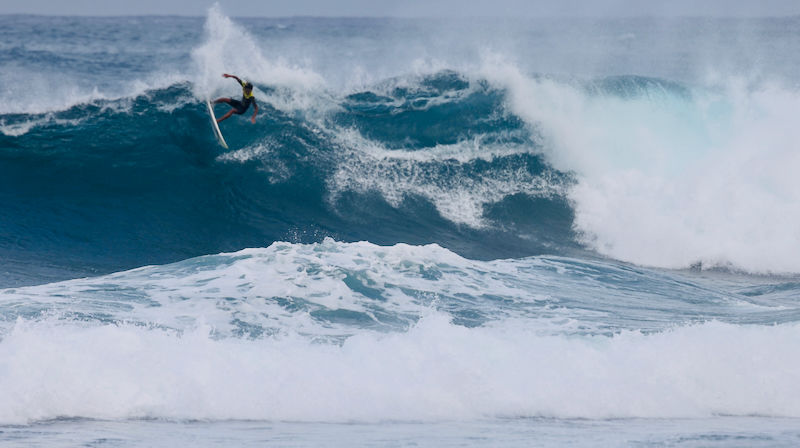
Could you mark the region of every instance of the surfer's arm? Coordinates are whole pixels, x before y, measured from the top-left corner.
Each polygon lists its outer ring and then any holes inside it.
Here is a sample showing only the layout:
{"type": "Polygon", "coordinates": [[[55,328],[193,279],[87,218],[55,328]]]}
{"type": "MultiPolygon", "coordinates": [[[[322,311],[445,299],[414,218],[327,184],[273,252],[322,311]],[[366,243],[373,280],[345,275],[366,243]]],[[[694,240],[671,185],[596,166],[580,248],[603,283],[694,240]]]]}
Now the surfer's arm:
{"type": "Polygon", "coordinates": [[[254,113],[251,119],[251,120],[254,125],[256,121],[256,117],[259,109],[256,101],[254,97],[252,99],[252,103],[254,107],[254,113]]]}
{"type": "Polygon", "coordinates": [[[234,75],[231,75],[226,73],[222,75],[224,76],[222,77],[229,78],[233,78],[241,84],[243,85],[244,84],[241,80],[241,79],[234,75]]]}

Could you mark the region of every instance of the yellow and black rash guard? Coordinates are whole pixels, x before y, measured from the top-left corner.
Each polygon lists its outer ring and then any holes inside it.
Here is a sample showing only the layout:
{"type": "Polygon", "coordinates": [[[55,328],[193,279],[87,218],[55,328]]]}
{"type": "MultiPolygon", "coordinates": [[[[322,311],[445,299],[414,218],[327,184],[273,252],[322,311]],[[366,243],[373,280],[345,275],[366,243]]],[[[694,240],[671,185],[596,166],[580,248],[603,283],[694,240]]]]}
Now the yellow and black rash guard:
{"type": "Polygon", "coordinates": [[[253,96],[252,90],[250,94],[249,94],[244,90],[247,83],[247,81],[241,81],[241,83],[243,90],[243,100],[248,100],[252,99],[254,95],[253,96]]]}
{"type": "Polygon", "coordinates": [[[253,93],[247,94],[244,89],[244,88],[247,83],[246,81],[240,81],[243,89],[243,94],[241,102],[233,100],[231,101],[231,105],[235,107],[237,114],[241,114],[248,110],[250,106],[255,100],[253,93]]]}

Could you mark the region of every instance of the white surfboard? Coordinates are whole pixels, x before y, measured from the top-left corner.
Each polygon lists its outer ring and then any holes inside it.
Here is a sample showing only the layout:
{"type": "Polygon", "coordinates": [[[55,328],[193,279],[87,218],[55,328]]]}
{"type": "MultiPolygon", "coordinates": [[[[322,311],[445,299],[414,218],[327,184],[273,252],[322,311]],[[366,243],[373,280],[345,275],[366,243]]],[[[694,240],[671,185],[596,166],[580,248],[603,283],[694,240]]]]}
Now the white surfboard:
{"type": "Polygon", "coordinates": [[[222,135],[217,122],[216,119],[211,102],[207,100],[206,102],[211,118],[212,126],[216,137],[221,146],[228,150],[228,147],[222,135]]]}

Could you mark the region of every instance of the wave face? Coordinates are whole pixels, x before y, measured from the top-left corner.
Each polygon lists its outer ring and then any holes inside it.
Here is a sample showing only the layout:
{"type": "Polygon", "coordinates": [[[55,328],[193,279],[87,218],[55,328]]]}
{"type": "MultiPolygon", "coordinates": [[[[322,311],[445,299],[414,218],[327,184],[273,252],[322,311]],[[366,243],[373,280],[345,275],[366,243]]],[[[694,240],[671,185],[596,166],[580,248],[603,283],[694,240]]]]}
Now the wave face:
{"type": "Polygon", "coordinates": [[[701,419],[735,416],[755,428],[757,419],[800,419],[798,298],[800,201],[796,81],[800,70],[779,44],[796,37],[798,20],[469,21],[340,19],[230,19],[213,7],[206,19],[0,17],[0,312],[0,426],[45,422],[159,421],[390,422],[468,422],[509,419],[632,419],[701,419]],[[216,144],[204,100],[238,96],[242,90],[222,72],[251,80],[260,109],[254,125],[245,114],[220,123],[230,150],[216,144]]]}
{"type": "MultiPolygon", "coordinates": [[[[383,244],[443,242],[472,257],[489,258],[529,255],[572,245],[572,213],[565,195],[571,178],[552,169],[525,143],[529,133],[520,120],[500,115],[502,96],[483,87],[474,88],[451,72],[422,79],[412,91],[399,90],[391,97],[380,97],[371,92],[353,93],[334,105],[338,108],[319,122],[305,114],[289,114],[265,106],[257,125],[229,119],[222,127],[232,151],[224,153],[214,140],[205,106],[194,101],[189,83],[147,91],[137,98],[99,101],[44,115],[5,116],[3,141],[4,216],[17,240],[4,247],[8,255],[35,253],[54,259],[75,258],[120,269],[127,263],[159,263],[207,253],[267,245],[275,241],[313,242],[327,236],[347,240],[368,240],[383,244]]],[[[228,107],[217,107],[220,116],[228,107]]]]}

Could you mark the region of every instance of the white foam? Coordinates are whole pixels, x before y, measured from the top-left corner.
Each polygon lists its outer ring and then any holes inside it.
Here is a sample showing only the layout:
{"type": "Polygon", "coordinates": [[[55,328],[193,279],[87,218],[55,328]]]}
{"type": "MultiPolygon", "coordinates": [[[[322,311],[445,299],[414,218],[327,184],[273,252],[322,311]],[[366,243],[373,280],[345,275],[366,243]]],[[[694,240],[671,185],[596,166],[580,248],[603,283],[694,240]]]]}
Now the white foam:
{"type": "Polygon", "coordinates": [[[575,228],[584,234],[586,243],[603,254],[621,260],[657,267],[684,268],[701,261],[705,266],[727,266],[759,273],[800,273],[800,234],[795,223],[800,219],[800,187],[794,174],[800,170],[800,130],[790,118],[800,113],[800,99],[793,93],[771,85],[753,91],[738,83],[726,84],[720,94],[697,89],[686,97],[666,92],[628,99],[601,94],[593,95],[551,80],[529,78],[501,59],[489,57],[482,72],[494,85],[509,89],[508,107],[539,131],[549,160],[557,169],[577,173],[578,184],[568,195],[576,206],[575,228]]]}
{"type": "Polygon", "coordinates": [[[216,158],[218,161],[227,162],[237,162],[242,163],[254,160],[265,158],[275,153],[275,148],[277,145],[274,141],[269,140],[237,150],[222,154],[216,158]]]}
{"type": "Polygon", "coordinates": [[[451,296],[480,294],[483,288],[518,302],[535,303],[543,298],[539,294],[522,289],[494,276],[498,273],[514,271],[514,267],[502,266],[488,267],[479,262],[470,261],[436,245],[418,247],[401,244],[388,248],[366,243],[338,243],[328,238],[323,243],[311,245],[276,243],[265,249],[248,249],[232,254],[203,257],[165,266],[148,267],[92,279],[83,279],[5,291],[0,296],[0,302],[7,306],[26,304],[28,308],[46,310],[56,316],[78,312],[90,315],[100,308],[115,321],[129,321],[181,330],[194,325],[200,320],[214,326],[218,334],[229,334],[234,330],[233,319],[260,327],[320,336],[350,335],[350,328],[333,323],[320,323],[308,314],[316,310],[346,310],[374,319],[377,313],[409,323],[426,312],[428,306],[441,294],[451,296]],[[347,285],[348,278],[380,293],[383,300],[368,297],[347,285]],[[295,312],[288,312],[275,298],[294,304],[295,312]],[[425,278],[425,272],[437,273],[433,278],[425,278]]]}
{"type": "Polygon", "coordinates": [[[0,121],[0,132],[7,136],[17,137],[25,134],[35,127],[41,126],[42,124],[50,121],[49,117],[40,119],[32,120],[7,125],[5,120],[0,121]]]}
{"type": "Polygon", "coordinates": [[[0,291],[2,307],[28,317],[4,323],[0,346],[0,424],[16,424],[62,417],[109,419],[151,418],[185,420],[374,421],[434,421],[491,417],[622,418],[696,418],[717,415],[757,415],[800,418],[799,360],[793,355],[800,340],[800,325],[738,325],[715,322],[669,327],[664,332],[642,333],[607,324],[616,306],[639,313],[668,299],[674,308],[690,298],[709,314],[724,305],[724,313],[760,313],[778,308],[751,305],[675,275],[594,262],[552,258],[484,262],[468,260],[436,245],[383,247],[368,243],[338,243],[328,239],[319,244],[276,243],[265,249],[251,249],[94,278],[0,291]],[[451,316],[436,308],[485,316],[483,325],[471,328],[451,323],[451,316]],[[264,332],[252,334],[236,332],[237,322],[264,332]],[[651,284],[648,292],[631,291],[631,285],[651,284]],[[654,291],[669,288],[669,297],[654,291]]]}
{"type": "Polygon", "coordinates": [[[129,325],[79,326],[43,321],[34,323],[19,321],[11,334],[0,343],[0,424],[18,424],[61,417],[108,419],[152,418],[186,420],[223,420],[232,419],[318,422],[431,421],[492,417],[621,418],[696,418],[717,415],[755,415],[800,418],[800,389],[796,380],[800,365],[794,354],[800,341],[800,327],[793,325],[766,327],[731,325],[713,322],[650,335],[627,331],[612,337],[541,336],[521,326],[467,328],[451,324],[445,316],[431,314],[406,332],[387,334],[366,332],[350,337],[342,345],[316,344],[294,335],[256,340],[212,338],[208,325],[184,334],[129,325]]]}
{"type": "Polygon", "coordinates": [[[14,73],[13,68],[8,72],[0,73],[0,86],[5,86],[4,100],[0,105],[0,115],[15,114],[42,115],[66,110],[79,104],[89,104],[100,101],[116,101],[135,98],[146,94],[148,90],[165,88],[187,80],[186,75],[174,72],[154,73],[143,78],[121,81],[116,85],[102,89],[97,87],[81,87],[81,83],[57,73],[29,73],[22,77],[11,75],[14,73]]]}
{"type": "Polygon", "coordinates": [[[483,228],[490,224],[484,217],[484,206],[496,203],[513,194],[524,193],[534,197],[548,197],[564,193],[562,185],[545,176],[532,175],[522,167],[505,168],[479,174],[470,171],[469,164],[478,160],[490,161],[497,157],[530,152],[532,148],[513,144],[484,144],[480,138],[447,145],[438,145],[432,148],[415,150],[390,150],[378,143],[365,138],[353,129],[338,131],[334,137],[343,150],[337,156],[337,170],[328,182],[329,199],[333,204],[344,191],[377,192],[393,207],[399,207],[406,198],[417,196],[430,200],[442,217],[458,224],[464,224],[474,228],[483,228]],[[449,170],[440,170],[443,164],[451,166],[449,170]]]}

